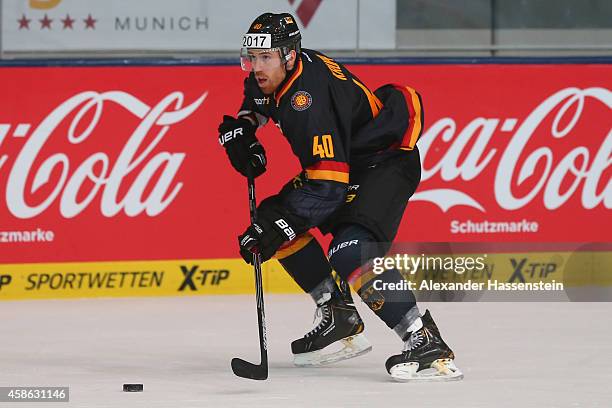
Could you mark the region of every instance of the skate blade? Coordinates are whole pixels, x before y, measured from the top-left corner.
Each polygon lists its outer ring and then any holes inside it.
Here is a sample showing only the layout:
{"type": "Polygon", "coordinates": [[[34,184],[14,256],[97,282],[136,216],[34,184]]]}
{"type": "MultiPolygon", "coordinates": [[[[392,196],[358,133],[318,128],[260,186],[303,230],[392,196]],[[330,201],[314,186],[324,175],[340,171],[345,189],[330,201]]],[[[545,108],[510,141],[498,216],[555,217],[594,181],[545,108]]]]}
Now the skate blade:
{"type": "Polygon", "coordinates": [[[396,365],[390,369],[390,373],[393,379],[399,382],[434,382],[455,381],[463,379],[463,374],[455,365],[452,359],[439,359],[437,360],[433,361],[430,368],[417,372],[419,365],[418,363],[414,362],[396,365]]]}
{"type": "Polygon", "coordinates": [[[326,348],[312,352],[298,354],[294,354],[294,365],[301,367],[312,367],[325,365],[357,357],[366,354],[372,350],[372,346],[363,333],[357,335],[348,337],[329,345],[326,348]],[[328,351],[338,344],[342,346],[340,350],[333,352],[328,351]]]}

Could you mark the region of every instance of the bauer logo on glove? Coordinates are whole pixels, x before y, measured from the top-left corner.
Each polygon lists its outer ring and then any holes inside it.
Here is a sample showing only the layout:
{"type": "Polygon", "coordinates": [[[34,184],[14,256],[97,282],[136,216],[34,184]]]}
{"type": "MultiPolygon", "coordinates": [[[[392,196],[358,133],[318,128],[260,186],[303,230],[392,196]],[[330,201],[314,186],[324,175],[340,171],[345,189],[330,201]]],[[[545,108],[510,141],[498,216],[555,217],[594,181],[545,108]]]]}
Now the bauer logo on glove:
{"type": "Polygon", "coordinates": [[[224,147],[232,165],[236,171],[246,177],[257,177],[265,172],[267,162],[264,149],[257,139],[255,133],[257,126],[250,120],[245,117],[241,117],[235,118],[231,116],[225,115],[218,129],[219,134],[218,138],[220,145],[224,147]]]}
{"type": "Polygon", "coordinates": [[[296,236],[296,235],[294,231],[287,223],[284,219],[279,219],[275,221],[275,224],[283,230],[283,231],[287,236],[289,241],[293,240],[296,236]]]}
{"type": "Polygon", "coordinates": [[[264,200],[257,210],[257,221],[248,227],[244,233],[238,237],[241,257],[248,263],[252,264],[253,260],[253,253],[260,253],[262,263],[271,259],[281,246],[286,242],[294,240],[298,234],[305,232],[308,228],[296,217],[285,211],[280,207],[272,202],[264,200]]]}

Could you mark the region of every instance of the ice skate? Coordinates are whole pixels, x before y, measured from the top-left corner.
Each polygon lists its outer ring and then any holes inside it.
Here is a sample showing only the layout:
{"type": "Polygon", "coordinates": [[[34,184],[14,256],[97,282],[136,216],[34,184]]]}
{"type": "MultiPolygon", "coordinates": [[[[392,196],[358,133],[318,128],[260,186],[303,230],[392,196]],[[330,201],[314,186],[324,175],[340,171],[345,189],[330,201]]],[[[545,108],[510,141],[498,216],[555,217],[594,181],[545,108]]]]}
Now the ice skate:
{"type": "Polygon", "coordinates": [[[371,351],[372,347],[363,333],[364,325],[352,302],[348,300],[345,293],[341,296],[328,294],[326,299],[318,306],[315,316],[315,327],[301,339],[293,341],[291,346],[294,357],[294,364],[298,366],[316,366],[328,364],[356,357],[371,351]]]}
{"type": "Polygon", "coordinates": [[[409,334],[405,340],[404,351],[400,354],[392,356],[386,362],[387,371],[395,380],[404,382],[431,381],[444,381],[459,380],[463,378],[463,373],[454,365],[454,353],[443,340],[437,327],[428,310],[422,318],[423,327],[409,334]]]}

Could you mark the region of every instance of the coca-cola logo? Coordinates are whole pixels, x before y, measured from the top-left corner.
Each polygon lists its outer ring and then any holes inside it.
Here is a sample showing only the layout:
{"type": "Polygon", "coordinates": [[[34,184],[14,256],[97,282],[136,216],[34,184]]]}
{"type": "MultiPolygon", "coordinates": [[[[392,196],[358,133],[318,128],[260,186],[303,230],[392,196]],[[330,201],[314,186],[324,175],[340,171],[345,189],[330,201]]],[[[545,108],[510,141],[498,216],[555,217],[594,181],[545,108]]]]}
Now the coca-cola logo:
{"type": "MultiPolygon", "coordinates": [[[[544,207],[550,210],[560,208],[580,189],[582,208],[591,209],[601,205],[608,209],[612,208],[612,182],[609,177],[598,190],[602,176],[612,163],[612,128],[608,117],[607,129],[597,152],[591,151],[589,147],[581,145],[579,137],[571,133],[581,119],[588,103],[601,103],[608,109],[612,109],[612,92],[604,88],[592,87],[587,89],[570,88],[562,89],[546,99],[529,114],[515,131],[518,120],[514,118],[505,119],[477,117],[458,133],[456,121],[449,117],[442,118],[431,125],[423,135],[419,143],[423,166],[422,181],[438,177],[457,186],[460,178],[463,182],[475,180],[489,166],[496,166],[494,184],[491,189],[499,206],[506,210],[514,210],[522,208],[540,196],[544,207]],[[545,145],[531,151],[525,148],[539,126],[556,110],[551,127],[542,131],[550,137],[540,139],[545,145]],[[555,155],[554,144],[562,138],[576,137],[576,147],[562,157],[555,155]],[[497,130],[504,132],[514,132],[503,152],[489,145],[497,130]],[[427,158],[434,144],[444,146],[444,153],[433,166],[427,158]],[[529,177],[537,177],[537,182],[529,191],[521,196],[514,191],[529,177]],[[563,180],[569,178],[573,179],[569,188],[561,188],[563,180]],[[540,174],[536,174],[536,168],[543,169],[540,174]],[[466,151],[468,144],[472,149],[466,151]]],[[[418,191],[410,200],[432,202],[445,212],[456,206],[468,206],[483,212],[488,211],[480,201],[482,197],[475,197],[456,188],[424,189],[418,191]]]]}
{"type": "MultiPolygon", "coordinates": [[[[7,178],[6,191],[6,205],[11,214],[20,219],[27,219],[38,216],[58,200],[60,214],[66,218],[75,217],[88,207],[96,197],[100,195],[100,213],[106,217],[112,217],[122,212],[131,218],[144,212],[149,216],[159,215],[174,201],[184,184],[175,178],[185,157],[185,152],[154,151],[167,135],[171,127],[191,115],[206,100],[207,92],[185,107],[183,93],[172,92],[152,107],[130,94],[122,91],[95,92],[87,91],[73,96],[54,109],[32,132],[16,157],[7,178]],[[69,151],[71,145],[78,145],[90,137],[104,137],[98,132],[92,136],[103,114],[105,106],[110,103],[117,104],[139,119],[139,123],[131,134],[124,135],[126,142],[117,157],[113,158],[103,151],[95,152],[79,164],[71,162],[69,151]],[[28,202],[27,194],[33,194],[44,185],[51,183],[51,173],[59,169],[60,177],[41,202],[28,202]],[[65,138],[68,143],[64,152],[57,152],[43,158],[43,148],[50,138],[65,138]],[[70,115],[72,119],[66,135],[54,130],[70,115]],[[127,193],[120,197],[118,192],[129,174],[132,182],[127,188],[127,193]],[[84,198],[79,193],[87,180],[89,190],[84,198]],[[149,186],[155,174],[162,174],[155,178],[155,185],[149,186]],[[33,163],[43,161],[36,169],[33,163]],[[80,134],[76,129],[84,129],[80,134]]],[[[30,125],[19,125],[14,132],[14,137],[24,137],[30,125]]],[[[0,171],[7,164],[10,155],[0,155],[0,171]]],[[[0,129],[0,146],[8,131],[6,126],[0,129]]]]}

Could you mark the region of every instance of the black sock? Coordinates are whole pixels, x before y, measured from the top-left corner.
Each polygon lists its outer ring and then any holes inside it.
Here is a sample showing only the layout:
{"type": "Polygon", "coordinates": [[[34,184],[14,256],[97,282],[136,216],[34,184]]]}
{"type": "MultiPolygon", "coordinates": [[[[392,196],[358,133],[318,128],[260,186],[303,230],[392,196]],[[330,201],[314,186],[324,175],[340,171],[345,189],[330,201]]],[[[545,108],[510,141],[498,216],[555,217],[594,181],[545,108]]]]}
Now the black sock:
{"type": "Polygon", "coordinates": [[[317,240],[311,234],[307,233],[297,238],[292,245],[280,250],[276,256],[278,260],[284,268],[304,291],[308,293],[312,291],[327,278],[331,276],[332,269],[326,256],[317,240]]]}

